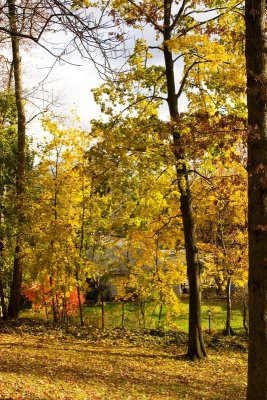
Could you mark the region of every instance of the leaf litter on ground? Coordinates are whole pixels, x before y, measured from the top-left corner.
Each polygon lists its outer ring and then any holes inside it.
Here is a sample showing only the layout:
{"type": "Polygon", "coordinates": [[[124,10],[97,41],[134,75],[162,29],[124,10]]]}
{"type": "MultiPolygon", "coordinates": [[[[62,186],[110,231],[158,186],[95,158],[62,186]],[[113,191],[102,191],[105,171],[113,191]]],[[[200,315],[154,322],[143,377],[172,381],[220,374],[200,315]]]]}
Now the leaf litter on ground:
{"type": "Polygon", "coordinates": [[[51,329],[51,327],[29,326],[23,324],[19,326],[0,327],[0,400],[145,400],[157,400],[161,399],[172,400],[208,400],[245,399],[247,354],[245,341],[241,339],[217,337],[207,337],[209,358],[193,363],[184,358],[186,347],[186,334],[162,332],[164,333],[115,330],[105,332],[80,330],[80,338],[78,334],[78,328],[69,328],[67,332],[61,329],[51,329]]]}

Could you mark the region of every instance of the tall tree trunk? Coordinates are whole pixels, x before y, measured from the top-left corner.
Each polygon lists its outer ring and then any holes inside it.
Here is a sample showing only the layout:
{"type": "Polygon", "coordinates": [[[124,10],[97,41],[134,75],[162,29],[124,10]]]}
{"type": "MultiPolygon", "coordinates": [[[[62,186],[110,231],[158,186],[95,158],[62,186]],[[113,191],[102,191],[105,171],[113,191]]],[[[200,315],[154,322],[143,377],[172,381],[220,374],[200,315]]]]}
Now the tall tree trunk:
{"type": "Polygon", "coordinates": [[[10,292],[10,298],[8,312],[9,317],[13,318],[17,318],[19,313],[20,294],[22,275],[22,256],[21,249],[23,216],[24,214],[23,196],[25,189],[25,173],[26,159],[25,154],[26,122],[22,91],[22,84],[21,61],[19,46],[19,39],[17,35],[16,9],[15,0],[8,0],[10,30],[14,33],[11,37],[13,63],[14,73],[15,95],[16,99],[17,117],[18,141],[17,168],[16,177],[17,210],[18,225],[17,230],[16,246],[14,258],[13,275],[10,292]]]}
{"type": "Polygon", "coordinates": [[[198,255],[198,251],[195,233],[195,227],[192,206],[192,199],[187,168],[185,160],[185,151],[183,147],[180,135],[175,125],[179,121],[178,102],[178,97],[175,86],[174,63],[172,52],[168,47],[168,42],[171,38],[171,10],[172,0],[165,0],[164,21],[164,54],[166,73],[167,90],[168,96],[167,100],[171,119],[171,125],[173,125],[173,150],[176,161],[176,166],[178,186],[180,194],[180,205],[182,217],[186,255],[187,269],[187,273],[189,285],[189,332],[187,356],[191,359],[200,359],[206,356],[206,353],[202,331],[201,318],[201,279],[200,281],[201,267],[198,255]]]}
{"type": "Polygon", "coordinates": [[[248,209],[249,235],[249,346],[248,369],[248,383],[247,400],[267,400],[267,54],[266,31],[266,0],[246,0],[246,44],[247,78],[248,124],[248,209]]]}
{"type": "MultiPolygon", "coordinates": [[[[83,257],[84,243],[84,234],[85,214],[85,184],[84,180],[85,168],[84,162],[83,160],[82,171],[82,206],[81,225],[81,229],[80,246],[79,253],[81,259],[83,257]]],[[[83,308],[81,297],[81,289],[79,280],[80,278],[80,267],[78,264],[76,267],[76,271],[77,291],[79,310],[80,320],[80,325],[82,326],[84,325],[83,308]]]]}
{"type": "MultiPolygon", "coordinates": [[[[6,301],[4,291],[3,276],[4,256],[4,242],[3,237],[1,234],[0,243],[0,299],[2,310],[2,316],[4,320],[7,319],[8,314],[7,311],[6,301]]],[[[3,174],[3,169],[4,167],[2,163],[0,166],[0,226],[2,226],[4,218],[2,212],[4,199],[4,195],[3,174]]]]}

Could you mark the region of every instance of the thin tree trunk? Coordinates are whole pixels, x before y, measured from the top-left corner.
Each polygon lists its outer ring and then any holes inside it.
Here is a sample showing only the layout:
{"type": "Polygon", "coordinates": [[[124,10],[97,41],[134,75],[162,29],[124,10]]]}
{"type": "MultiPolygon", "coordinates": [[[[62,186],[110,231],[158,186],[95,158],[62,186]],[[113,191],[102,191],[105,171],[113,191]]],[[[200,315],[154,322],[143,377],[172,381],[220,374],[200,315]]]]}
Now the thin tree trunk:
{"type": "MultiPolygon", "coordinates": [[[[5,298],[4,291],[3,278],[4,254],[4,244],[3,235],[0,240],[0,298],[2,310],[2,318],[5,320],[8,316],[5,298]]],[[[4,221],[4,217],[2,211],[4,207],[4,190],[5,192],[3,177],[4,164],[5,163],[1,162],[0,169],[0,201],[1,199],[0,206],[0,225],[1,227],[4,221]]],[[[3,117],[2,124],[4,124],[5,117],[3,117]]],[[[1,155],[1,159],[3,159],[3,152],[1,155]]]]}
{"type": "Polygon", "coordinates": [[[60,312],[59,301],[57,292],[56,292],[54,297],[55,301],[55,309],[57,317],[57,320],[59,325],[61,324],[60,317],[60,312]]]}
{"type": "Polygon", "coordinates": [[[164,4],[164,55],[166,72],[167,90],[168,96],[167,100],[171,119],[173,142],[173,151],[176,161],[176,166],[178,187],[180,194],[180,207],[182,216],[186,256],[188,281],[189,285],[189,331],[187,357],[193,360],[202,358],[206,356],[206,352],[203,337],[201,319],[201,281],[200,277],[201,271],[201,266],[199,261],[197,243],[195,233],[195,227],[192,206],[192,199],[187,168],[185,160],[185,151],[183,147],[180,135],[175,126],[179,120],[178,103],[178,97],[175,86],[174,63],[172,53],[167,44],[171,37],[171,26],[172,22],[171,17],[171,12],[172,0],[165,0],[164,4]]]}
{"type": "MultiPolygon", "coordinates": [[[[84,242],[84,232],[85,212],[85,190],[84,177],[85,169],[83,164],[82,173],[82,207],[81,226],[81,230],[80,247],[79,252],[80,258],[81,258],[83,254],[84,242]]],[[[79,307],[80,323],[81,326],[84,326],[83,307],[82,308],[81,293],[79,280],[80,270],[79,266],[76,266],[76,273],[77,289],[78,303],[79,307]]]]}
{"type": "Polygon", "coordinates": [[[101,323],[102,321],[101,325],[103,330],[105,329],[105,317],[104,300],[104,295],[103,290],[100,286],[101,303],[101,323]]]}
{"type": "Polygon", "coordinates": [[[224,332],[225,336],[229,336],[234,333],[231,327],[231,310],[232,312],[231,305],[231,277],[228,277],[227,281],[226,292],[227,309],[226,322],[226,326],[224,332]]]}
{"type": "Polygon", "coordinates": [[[138,326],[140,330],[141,328],[141,319],[140,315],[141,317],[141,312],[140,305],[139,294],[137,299],[138,313],[138,326]]]}
{"type": "Polygon", "coordinates": [[[248,127],[248,207],[249,255],[249,344],[248,367],[248,381],[247,400],[267,400],[267,54],[266,31],[266,0],[246,0],[245,18],[246,22],[246,45],[247,79],[248,127]]]}
{"type": "MultiPolygon", "coordinates": [[[[2,276],[3,259],[4,245],[2,240],[0,240],[0,298],[2,310],[2,317],[5,321],[6,320],[8,316],[8,312],[6,304],[6,301],[4,293],[3,277],[2,276]]],[[[1,211],[0,212],[0,222],[2,220],[1,211]]]]}
{"type": "Polygon", "coordinates": [[[125,326],[124,322],[125,324],[125,303],[123,300],[122,304],[122,308],[121,321],[121,327],[124,331],[125,326]]]}
{"type": "Polygon", "coordinates": [[[16,16],[16,9],[15,0],[8,0],[10,28],[14,35],[11,36],[12,52],[14,75],[15,92],[17,113],[18,144],[17,167],[16,185],[17,203],[17,214],[18,222],[16,244],[14,259],[13,274],[10,292],[10,298],[8,312],[9,317],[13,318],[17,318],[19,313],[20,297],[22,274],[22,254],[21,250],[22,234],[22,228],[24,217],[23,195],[25,190],[25,175],[26,159],[25,155],[26,137],[26,122],[22,91],[21,58],[19,48],[19,39],[15,34],[17,33],[16,16]]]}
{"type": "Polygon", "coordinates": [[[161,301],[160,305],[158,317],[158,328],[159,330],[162,326],[162,321],[160,320],[162,320],[163,304],[161,301]]]}
{"type": "Polygon", "coordinates": [[[83,309],[81,298],[80,287],[79,282],[79,278],[78,271],[76,272],[77,286],[77,291],[78,303],[79,309],[80,321],[80,325],[83,326],[84,326],[83,309]]]}
{"type": "Polygon", "coordinates": [[[248,333],[247,320],[247,307],[246,300],[244,300],[243,303],[243,327],[245,331],[246,335],[246,337],[248,337],[248,333]]]}
{"type": "Polygon", "coordinates": [[[47,322],[49,321],[48,310],[46,301],[45,296],[44,286],[42,284],[42,293],[43,301],[45,309],[46,316],[47,322]]]}
{"type": "Polygon", "coordinates": [[[142,326],[144,330],[146,328],[146,324],[145,309],[145,303],[144,301],[140,301],[139,306],[140,306],[140,310],[142,318],[142,326]]]}
{"type": "Polygon", "coordinates": [[[62,303],[63,303],[62,312],[62,325],[66,324],[67,327],[69,323],[68,308],[67,303],[66,292],[64,292],[62,303]]]}
{"type": "Polygon", "coordinates": [[[2,311],[2,317],[5,321],[6,320],[8,316],[4,293],[3,286],[2,278],[0,278],[0,296],[2,311]]]}
{"type": "Polygon", "coordinates": [[[50,276],[49,281],[50,281],[50,285],[51,299],[52,307],[53,319],[54,325],[56,325],[58,324],[58,320],[57,309],[55,299],[53,287],[53,280],[52,276],[50,276]]]}

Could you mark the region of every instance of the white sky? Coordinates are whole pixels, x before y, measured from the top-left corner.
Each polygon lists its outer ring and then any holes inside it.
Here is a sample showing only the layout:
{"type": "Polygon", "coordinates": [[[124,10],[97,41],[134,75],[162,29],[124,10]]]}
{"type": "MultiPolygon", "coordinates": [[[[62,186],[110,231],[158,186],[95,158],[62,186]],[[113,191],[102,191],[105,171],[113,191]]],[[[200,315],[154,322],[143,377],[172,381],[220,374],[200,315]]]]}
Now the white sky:
{"type": "MultiPolygon", "coordinates": [[[[75,58],[81,66],[76,66],[68,64],[62,65],[56,64],[46,80],[44,86],[45,92],[42,87],[32,96],[32,101],[40,105],[41,108],[46,106],[46,100],[55,101],[56,105],[51,107],[51,111],[60,114],[68,115],[73,108],[77,109],[77,113],[81,120],[81,124],[84,129],[89,130],[91,120],[100,116],[100,112],[99,108],[94,101],[91,89],[100,85],[102,82],[95,68],[89,60],[82,60],[75,58]]],[[[54,61],[52,57],[43,50],[36,48],[27,53],[23,54],[24,87],[26,94],[41,81],[45,78],[51,67],[54,61]]],[[[28,125],[28,134],[36,140],[42,136],[41,123],[36,119],[28,125]]],[[[35,115],[36,110],[33,111],[35,115]]]]}
{"type": "MultiPolygon", "coordinates": [[[[41,85],[37,94],[38,99],[32,98],[33,102],[39,104],[40,108],[44,108],[46,105],[42,99],[56,100],[57,106],[50,109],[53,113],[68,115],[72,109],[76,109],[77,114],[80,118],[82,128],[86,130],[90,130],[90,121],[100,117],[100,109],[94,101],[91,90],[99,86],[102,82],[92,61],[81,58],[77,53],[73,53],[68,60],[73,63],[78,64],[79,66],[68,64],[56,64],[51,71],[50,70],[55,60],[48,52],[38,46],[22,53],[24,81],[24,86],[26,95],[44,79],[49,71],[49,75],[45,82],[44,89],[41,85]]],[[[43,133],[40,121],[37,118],[28,125],[28,135],[33,138],[35,143],[41,140],[43,133]]],[[[151,31],[147,28],[145,32],[132,32],[132,38],[126,45],[133,47],[135,36],[142,37],[143,34],[147,40],[153,43],[154,33],[151,27],[151,31]]],[[[162,54],[157,53],[152,61],[162,65],[163,61],[162,54]]],[[[180,101],[180,110],[186,110],[187,101],[184,95],[180,101]]],[[[166,105],[161,110],[161,118],[168,119],[168,113],[166,105]]],[[[52,40],[59,43],[67,40],[61,36],[52,40]]],[[[182,69],[182,65],[178,66],[178,76],[182,69]]],[[[118,61],[123,63],[123,60],[118,61]]]]}

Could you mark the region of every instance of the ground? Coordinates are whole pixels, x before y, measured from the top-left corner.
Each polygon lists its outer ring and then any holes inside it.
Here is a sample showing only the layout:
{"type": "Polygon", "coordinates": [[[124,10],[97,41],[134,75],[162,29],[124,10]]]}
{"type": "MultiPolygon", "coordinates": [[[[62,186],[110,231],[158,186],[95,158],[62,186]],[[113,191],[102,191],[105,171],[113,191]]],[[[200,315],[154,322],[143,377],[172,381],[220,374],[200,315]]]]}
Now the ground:
{"type": "Polygon", "coordinates": [[[247,353],[244,344],[235,344],[231,338],[228,342],[217,337],[210,339],[208,349],[209,357],[203,361],[194,363],[184,359],[185,347],[183,341],[147,335],[143,336],[138,333],[121,332],[114,334],[108,333],[79,338],[79,333],[67,334],[59,330],[45,331],[36,329],[33,331],[18,327],[12,330],[0,331],[0,400],[108,400],[163,400],[207,400],[245,399],[247,353]]]}

